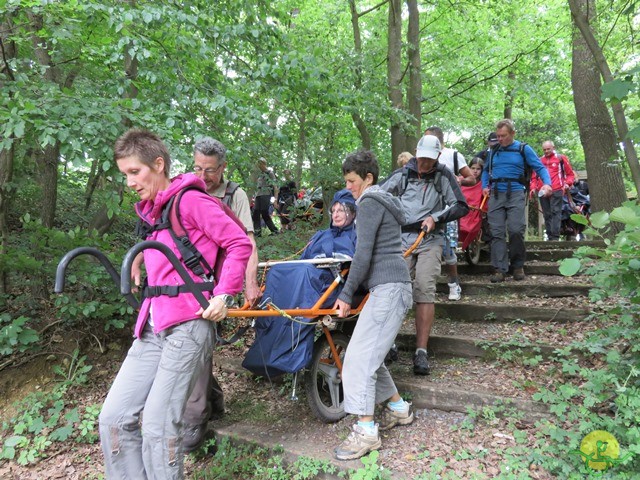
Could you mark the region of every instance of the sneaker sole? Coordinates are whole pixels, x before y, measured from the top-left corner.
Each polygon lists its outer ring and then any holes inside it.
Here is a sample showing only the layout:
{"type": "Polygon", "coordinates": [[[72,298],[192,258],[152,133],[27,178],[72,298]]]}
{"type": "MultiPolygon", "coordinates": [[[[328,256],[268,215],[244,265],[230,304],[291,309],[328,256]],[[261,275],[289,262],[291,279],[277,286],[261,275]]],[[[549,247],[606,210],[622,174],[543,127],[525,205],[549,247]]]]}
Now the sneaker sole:
{"type": "Polygon", "coordinates": [[[405,418],[396,418],[395,421],[385,426],[380,426],[378,427],[380,431],[386,431],[396,426],[399,426],[408,425],[412,423],[414,419],[414,415],[412,410],[411,415],[405,418]]]}
{"type": "Polygon", "coordinates": [[[378,450],[382,445],[380,438],[376,443],[370,446],[363,447],[362,449],[357,452],[353,452],[348,454],[340,454],[337,452],[335,452],[336,458],[339,460],[351,460],[360,458],[374,450],[378,450]]]}

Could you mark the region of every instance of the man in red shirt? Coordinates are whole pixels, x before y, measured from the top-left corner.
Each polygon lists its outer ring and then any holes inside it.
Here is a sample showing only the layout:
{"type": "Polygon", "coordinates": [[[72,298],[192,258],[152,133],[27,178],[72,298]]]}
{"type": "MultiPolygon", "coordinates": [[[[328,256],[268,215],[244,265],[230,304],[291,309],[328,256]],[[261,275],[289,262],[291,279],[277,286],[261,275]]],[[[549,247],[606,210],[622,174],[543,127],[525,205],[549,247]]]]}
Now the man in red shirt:
{"type": "MultiPolygon", "coordinates": [[[[543,212],[548,240],[560,240],[560,235],[561,219],[562,213],[563,197],[573,184],[576,179],[568,158],[564,155],[557,153],[553,142],[549,140],[543,142],[542,147],[544,154],[540,159],[543,164],[547,169],[551,177],[553,193],[551,197],[540,197],[540,202],[543,212]]],[[[531,181],[531,191],[532,195],[536,194],[543,185],[540,179],[534,172],[531,181]]]]}

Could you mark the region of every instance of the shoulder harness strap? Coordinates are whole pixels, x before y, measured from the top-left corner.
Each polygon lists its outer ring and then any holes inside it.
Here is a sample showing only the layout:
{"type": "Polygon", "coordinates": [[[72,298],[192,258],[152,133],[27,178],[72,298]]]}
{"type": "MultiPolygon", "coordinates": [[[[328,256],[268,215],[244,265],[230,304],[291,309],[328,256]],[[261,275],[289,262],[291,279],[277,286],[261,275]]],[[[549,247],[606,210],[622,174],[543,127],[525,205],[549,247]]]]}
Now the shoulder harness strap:
{"type": "Polygon", "coordinates": [[[206,261],[199,250],[193,244],[189,239],[181,219],[179,207],[181,199],[185,192],[189,190],[196,190],[201,191],[200,189],[187,187],[178,192],[167,204],[163,210],[161,219],[163,225],[168,221],[168,228],[173,239],[182,257],[183,262],[196,276],[206,276],[210,278],[214,278],[214,272],[212,268],[206,261]]]}
{"type": "Polygon", "coordinates": [[[231,202],[236,191],[239,187],[239,184],[235,182],[231,181],[230,180],[227,184],[223,198],[221,199],[222,203],[228,206],[230,206],[231,202]]]}

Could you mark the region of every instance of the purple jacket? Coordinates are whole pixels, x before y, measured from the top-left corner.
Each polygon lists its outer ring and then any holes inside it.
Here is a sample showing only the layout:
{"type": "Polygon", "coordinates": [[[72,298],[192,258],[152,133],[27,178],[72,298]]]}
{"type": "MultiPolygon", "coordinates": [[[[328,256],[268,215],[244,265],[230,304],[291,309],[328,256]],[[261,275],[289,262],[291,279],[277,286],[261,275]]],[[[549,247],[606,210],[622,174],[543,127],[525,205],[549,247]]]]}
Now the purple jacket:
{"type": "MultiPolygon", "coordinates": [[[[216,285],[212,294],[238,294],[242,289],[246,266],[252,250],[252,245],[248,237],[235,221],[225,214],[219,202],[204,192],[205,186],[204,182],[193,174],[184,174],[173,178],[167,190],[159,191],[154,201],[144,200],[137,203],[135,207],[139,217],[153,225],[161,215],[163,206],[182,189],[188,186],[199,186],[203,191],[191,190],[184,193],[181,199],[179,213],[189,238],[210,265],[214,265],[220,247],[226,249],[226,257],[216,285]]],[[[134,332],[135,336],[139,338],[151,309],[155,334],[177,324],[198,318],[195,313],[201,307],[191,293],[184,293],[174,297],[164,295],[145,299],[139,313],[134,332]]],[[[143,252],[149,286],[174,285],[183,285],[184,281],[163,254],[156,250],[148,249],[143,252]]],[[[156,240],[165,244],[181,259],[179,253],[168,229],[153,232],[149,240],[156,240]]],[[[200,283],[204,281],[187,269],[194,281],[200,283]]],[[[205,296],[210,297],[206,291],[205,296]]]]}

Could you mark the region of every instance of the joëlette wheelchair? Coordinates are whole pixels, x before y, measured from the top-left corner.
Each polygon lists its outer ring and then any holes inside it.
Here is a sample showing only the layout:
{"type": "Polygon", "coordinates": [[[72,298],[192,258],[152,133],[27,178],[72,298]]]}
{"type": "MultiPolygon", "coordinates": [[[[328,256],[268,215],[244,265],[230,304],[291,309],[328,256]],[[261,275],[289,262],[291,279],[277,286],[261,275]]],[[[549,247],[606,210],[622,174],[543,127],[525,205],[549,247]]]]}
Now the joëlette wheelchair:
{"type": "MultiPolygon", "coordinates": [[[[326,300],[344,281],[348,271],[345,259],[329,259],[302,260],[298,262],[315,263],[321,266],[331,266],[336,274],[333,281],[317,300],[312,307],[305,309],[296,308],[283,310],[274,305],[263,301],[262,308],[256,309],[246,304],[239,308],[229,309],[227,318],[241,318],[254,319],[258,317],[281,316],[289,318],[304,317],[316,323],[316,328],[319,332],[315,339],[310,363],[306,367],[304,382],[309,406],[318,419],[327,423],[338,421],[345,416],[341,378],[342,365],[353,327],[368,298],[368,293],[354,299],[350,315],[345,318],[339,318],[337,310],[322,307],[326,300]]],[[[207,308],[209,304],[207,299],[197,287],[184,266],[170,248],[164,244],[156,241],[144,241],[135,245],[125,254],[119,275],[105,254],[92,247],[81,247],[68,252],[59,262],[56,274],[55,293],[63,293],[65,285],[65,274],[68,266],[73,259],[81,255],[88,255],[96,257],[109,274],[124,296],[128,304],[136,310],[140,308],[140,302],[131,291],[131,270],[133,261],[138,254],[147,249],[154,249],[162,252],[181,277],[189,291],[203,308],[207,308]]],[[[420,243],[424,237],[423,231],[412,246],[403,255],[408,256],[420,243]]],[[[263,262],[263,268],[267,268],[277,262],[263,262]]]]}
{"type": "MultiPolygon", "coordinates": [[[[252,318],[279,315],[294,317],[306,317],[315,321],[320,332],[314,343],[312,359],[307,368],[304,382],[310,408],[319,419],[325,422],[334,422],[345,416],[340,371],[350,336],[342,330],[352,331],[352,328],[342,328],[349,321],[354,321],[366,302],[367,296],[361,297],[356,305],[352,307],[350,317],[343,319],[337,317],[337,311],[320,307],[344,280],[349,268],[340,268],[334,280],[311,308],[279,310],[274,306],[268,304],[258,310],[247,305],[239,308],[229,310],[228,318],[252,318]]],[[[124,296],[128,304],[136,310],[140,308],[140,302],[131,290],[131,269],[133,261],[140,252],[147,249],[154,249],[162,252],[181,277],[190,293],[194,295],[200,305],[204,308],[208,307],[208,301],[191,278],[184,266],[169,247],[157,241],[145,241],[137,244],[126,253],[119,274],[105,254],[92,247],[82,247],[69,251],[59,262],[56,274],[55,293],[63,293],[65,286],[65,275],[70,262],[78,256],[87,255],[95,257],[107,271],[124,296]]],[[[315,263],[341,265],[345,260],[325,259],[315,263]]],[[[263,266],[268,267],[270,262],[265,262],[263,266]]]]}

